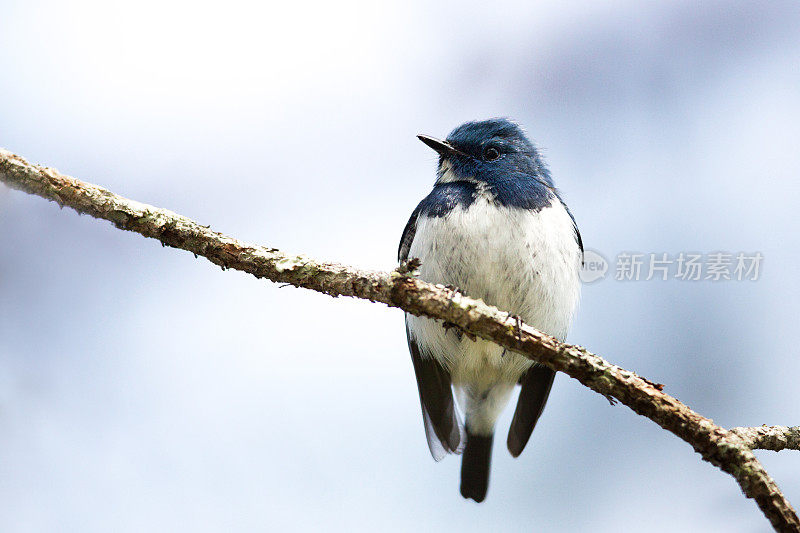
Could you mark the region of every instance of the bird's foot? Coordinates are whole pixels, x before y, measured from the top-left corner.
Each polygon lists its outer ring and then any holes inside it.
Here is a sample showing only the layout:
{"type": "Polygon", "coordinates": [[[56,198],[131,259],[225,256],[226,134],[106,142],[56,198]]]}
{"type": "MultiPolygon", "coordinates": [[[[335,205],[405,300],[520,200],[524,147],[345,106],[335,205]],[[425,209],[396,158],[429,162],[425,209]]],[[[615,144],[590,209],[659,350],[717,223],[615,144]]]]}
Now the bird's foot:
{"type": "Polygon", "coordinates": [[[464,294],[460,288],[456,286],[451,284],[448,284],[444,287],[452,291],[457,292],[461,294],[464,294]]]}
{"type": "Polygon", "coordinates": [[[509,317],[514,319],[515,321],[515,332],[517,340],[521,340],[522,324],[522,320],[520,316],[518,315],[509,315],[509,317]]]}
{"type": "Polygon", "coordinates": [[[413,258],[402,262],[395,270],[399,275],[404,276],[409,276],[413,277],[417,275],[417,271],[421,264],[421,260],[418,258],[413,258]]]}
{"type": "Polygon", "coordinates": [[[451,330],[449,329],[454,329],[454,333],[459,341],[461,341],[463,334],[462,330],[458,328],[455,324],[446,321],[442,323],[442,327],[444,328],[447,333],[451,330]]]}
{"type": "Polygon", "coordinates": [[[450,329],[454,329],[454,333],[460,342],[464,336],[473,341],[477,341],[477,336],[472,333],[463,330],[453,323],[444,321],[442,325],[446,332],[450,330],[450,329]]]}
{"type": "Polygon", "coordinates": [[[615,406],[617,404],[618,400],[609,394],[603,394],[603,395],[607,400],[611,406],[615,406]]]}

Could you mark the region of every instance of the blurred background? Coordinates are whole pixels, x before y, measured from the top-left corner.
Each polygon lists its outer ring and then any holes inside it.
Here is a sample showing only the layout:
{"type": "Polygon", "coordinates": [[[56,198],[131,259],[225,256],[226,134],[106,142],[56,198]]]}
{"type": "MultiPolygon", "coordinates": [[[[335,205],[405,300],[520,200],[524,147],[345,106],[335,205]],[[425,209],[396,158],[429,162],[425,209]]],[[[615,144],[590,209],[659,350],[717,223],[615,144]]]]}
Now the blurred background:
{"type": "MultiPolygon", "coordinates": [[[[800,4],[794,0],[763,2],[464,2],[307,3],[0,0],[0,146],[142,202],[168,208],[239,238],[321,258],[377,269],[393,269],[399,237],[411,211],[433,184],[436,155],[414,138],[418,132],[442,137],[463,121],[505,115],[521,122],[542,149],[580,227],[585,244],[613,262],[618,252],[761,252],[764,257],[759,281],[614,281],[613,276],[586,286],[570,340],[666,386],[665,390],[723,426],[800,423],[797,303],[800,298],[797,206],[800,201],[800,4]]],[[[667,531],[765,531],[769,525],[729,476],[701,461],[688,444],[560,374],[531,444],[517,460],[503,446],[512,408],[501,418],[488,499],[480,506],[458,495],[459,458],[433,463],[427,448],[400,310],[278,286],[209,263],[0,185],[0,531],[50,531],[402,530],[667,531]]],[[[800,452],[757,452],[790,500],[800,505],[800,452]]]]}

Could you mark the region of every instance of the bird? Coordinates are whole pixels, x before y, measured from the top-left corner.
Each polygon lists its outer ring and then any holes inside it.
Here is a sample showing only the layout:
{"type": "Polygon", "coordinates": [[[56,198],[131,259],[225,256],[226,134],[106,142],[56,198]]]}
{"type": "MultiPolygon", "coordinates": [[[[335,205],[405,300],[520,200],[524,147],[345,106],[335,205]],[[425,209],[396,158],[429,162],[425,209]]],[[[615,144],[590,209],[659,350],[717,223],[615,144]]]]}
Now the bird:
{"type": "MultiPolygon", "coordinates": [[[[433,190],[417,205],[404,229],[398,251],[399,262],[418,260],[417,273],[421,280],[450,287],[495,306],[543,332],[563,340],[567,335],[580,295],[579,275],[583,257],[583,244],[577,225],[536,146],[530,141],[519,124],[506,118],[494,118],[460,124],[443,141],[423,134],[416,137],[438,154],[438,166],[433,190]]],[[[427,443],[435,462],[450,453],[462,454],[460,492],[464,498],[482,502],[487,495],[495,424],[517,384],[522,385],[507,438],[507,448],[513,457],[521,455],[544,408],[554,380],[555,371],[485,340],[464,334],[460,330],[434,320],[405,313],[407,339],[417,383],[427,443]]]]}

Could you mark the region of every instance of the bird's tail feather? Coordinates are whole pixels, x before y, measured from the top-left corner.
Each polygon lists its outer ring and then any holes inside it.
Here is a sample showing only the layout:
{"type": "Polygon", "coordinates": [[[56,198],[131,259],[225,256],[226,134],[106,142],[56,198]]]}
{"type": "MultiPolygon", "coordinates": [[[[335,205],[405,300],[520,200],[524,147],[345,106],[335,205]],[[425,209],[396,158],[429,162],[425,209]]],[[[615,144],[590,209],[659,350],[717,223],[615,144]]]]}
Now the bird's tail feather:
{"type": "Polygon", "coordinates": [[[493,433],[487,436],[472,434],[467,427],[466,445],[464,449],[462,459],[460,492],[464,498],[469,498],[481,503],[485,498],[488,487],[493,439],[493,433]]]}

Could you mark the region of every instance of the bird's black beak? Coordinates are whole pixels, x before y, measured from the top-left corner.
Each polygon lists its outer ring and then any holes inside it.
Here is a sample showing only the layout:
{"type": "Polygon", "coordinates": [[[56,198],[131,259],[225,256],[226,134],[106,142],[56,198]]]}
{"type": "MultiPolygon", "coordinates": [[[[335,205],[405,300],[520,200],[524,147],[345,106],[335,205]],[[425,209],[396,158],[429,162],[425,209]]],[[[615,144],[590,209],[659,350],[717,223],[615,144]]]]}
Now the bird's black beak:
{"type": "Polygon", "coordinates": [[[467,155],[458,150],[449,143],[429,136],[420,134],[421,135],[417,135],[418,139],[441,155],[445,157],[449,155],[467,155]]]}

